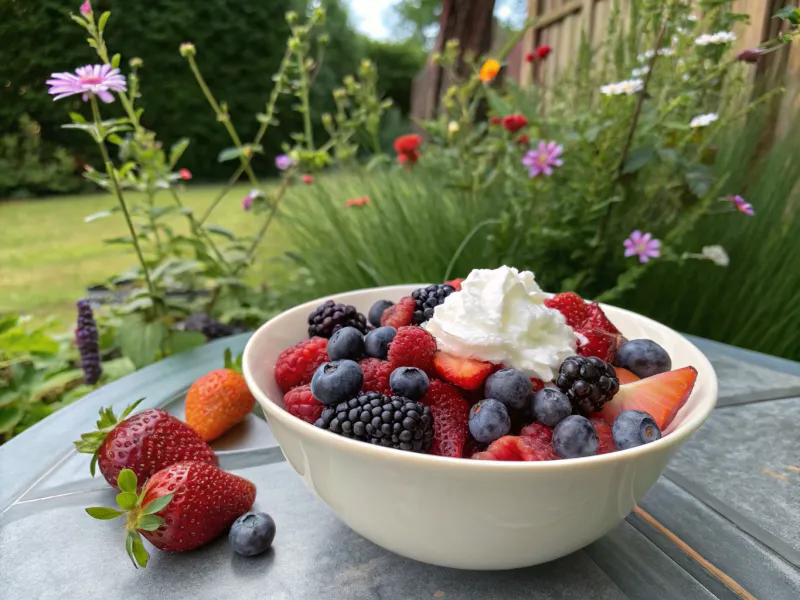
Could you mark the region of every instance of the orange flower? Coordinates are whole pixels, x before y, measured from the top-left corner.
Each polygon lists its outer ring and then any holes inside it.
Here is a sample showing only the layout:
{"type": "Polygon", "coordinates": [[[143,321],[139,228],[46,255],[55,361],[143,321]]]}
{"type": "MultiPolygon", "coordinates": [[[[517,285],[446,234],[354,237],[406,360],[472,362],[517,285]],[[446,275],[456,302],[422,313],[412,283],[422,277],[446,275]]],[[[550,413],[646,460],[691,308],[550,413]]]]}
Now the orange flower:
{"type": "Polygon", "coordinates": [[[496,77],[499,72],[501,67],[499,62],[494,59],[487,59],[482,66],[480,70],[479,76],[481,81],[485,83],[492,81],[496,77]]]}
{"type": "Polygon", "coordinates": [[[309,185],[314,183],[314,177],[308,174],[303,174],[302,179],[303,183],[309,185]]]}
{"type": "Polygon", "coordinates": [[[345,204],[346,207],[361,206],[366,205],[370,203],[370,199],[367,197],[360,197],[362,198],[351,199],[346,201],[345,204]]]}
{"type": "Polygon", "coordinates": [[[188,180],[192,179],[192,173],[187,169],[182,169],[179,171],[179,175],[180,179],[184,180],[188,180]]]}

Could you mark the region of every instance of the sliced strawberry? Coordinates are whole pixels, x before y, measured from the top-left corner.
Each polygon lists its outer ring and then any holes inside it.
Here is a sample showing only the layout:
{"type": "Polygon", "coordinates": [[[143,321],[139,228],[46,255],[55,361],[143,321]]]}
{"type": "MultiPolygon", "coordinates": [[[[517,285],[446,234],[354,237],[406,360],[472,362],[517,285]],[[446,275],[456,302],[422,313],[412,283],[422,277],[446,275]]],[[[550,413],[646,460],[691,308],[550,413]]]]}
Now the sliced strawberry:
{"type": "Polygon", "coordinates": [[[463,278],[455,278],[457,279],[450,280],[445,282],[446,284],[452,286],[456,291],[460,291],[462,286],[463,278]]]}
{"type": "Polygon", "coordinates": [[[690,366],[656,375],[623,385],[611,401],[605,404],[599,415],[611,426],[617,417],[623,410],[637,410],[646,412],[652,416],[662,432],[668,427],[681,407],[687,402],[695,383],[697,376],[697,370],[690,366]]]}
{"type": "Polygon", "coordinates": [[[427,392],[421,400],[423,404],[430,407],[434,422],[434,436],[430,454],[458,458],[463,456],[464,447],[468,437],[469,405],[463,398],[457,388],[440,380],[432,379],[427,392]]]}
{"type": "Polygon", "coordinates": [[[620,332],[607,317],[598,303],[592,303],[587,305],[587,316],[578,329],[594,329],[613,334],[620,334],[620,332]]]}
{"type": "Polygon", "coordinates": [[[582,329],[577,331],[579,341],[577,351],[578,354],[584,356],[595,356],[607,363],[611,363],[616,353],[617,349],[626,339],[620,335],[610,333],[596,329],[582,329]]]}
{"type": "Polygon", "coordinates": [[[434,357],[433,361],[435,370],[441,378],[466,390],[474,390],[480,387],[495,367],[492,363],[465,358],[458,357],[439,351],[434,357]]]}
{"type": "Polygon", "coordinates": [[[573,292],[557,293],[551,298],[546,299],[544,302],[545,306],[557,310],[563,314],[569,326],[575,328],[582,324],[589,316],[589,307],[579,295],[573,292]]]}
{"type": "Polygon", "coordinates": [[[632,383],[641,379],[630,371],[621,367],[614,367],[620,384],[621,385],[632,383]]]}
{"type": "Polygon", "coordinates": [[[597,454],[603,454],[616,451],[616,448],[613,439],[611,426],[601,418],[597,417],[592,417],[590,421],[594,427],[598,437],[599,443],[597,454]]]}

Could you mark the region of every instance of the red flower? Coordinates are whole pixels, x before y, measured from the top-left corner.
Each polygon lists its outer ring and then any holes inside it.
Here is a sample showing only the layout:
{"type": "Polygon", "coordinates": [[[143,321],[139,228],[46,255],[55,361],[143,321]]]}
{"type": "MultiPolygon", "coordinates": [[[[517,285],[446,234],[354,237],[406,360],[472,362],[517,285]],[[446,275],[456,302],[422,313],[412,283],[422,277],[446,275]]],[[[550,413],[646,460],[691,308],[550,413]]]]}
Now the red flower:
{"type": "Polygon", "coordinates": [[[416,163],[420,156],[419,152],[415,151],[412,151],[407,153],[399,154],[397,158],[399,164],[404,165],[412,165],[416,163]]]}
{"type": "Polygon", "coordinates": [[[184,168],[179,171],[179,175],[180,179],[184,180],[188,180],[192,179],[192,174],[189,170],[184,168]]]}
{"type": "Polygon", "coordinates": [[[314,183],[314,179],[313,176],[307,174],[303,174],[302,179],[303,183],[309,185],[314,183]]]}
{"type": "Polygon", "coordinates": [[[515,133],[528,124],[527,119],[523,115],[517,114],[512,114],[504,118],[502,122],[505,129],[511,133],[515,133]]]}
{"type": "Polygon", "coordinates": [[[408,154],[417,152],[421,144],[421,137],[416,134],[407,134],[397,138],[394,143],[394,149],[399,154],[408,154]]]}
{"type": "Polygon", "coordinates": [[[366,205],[370,203],[370,199],[367,197],[360,198],[352,199],[346,201],[345,204],[346,207],[361,206],[366,205]]]}
{"type": "Polygon", "coordinates": [[[545,60],[552,51],[552,48],[548,45],[543,45],[538,47],[536,51],[537,56],[538,60],[545,60]]]}
{"type": "Polygon", "coordinates": [[[526,62],[531,63],[535,61],[536,59],[536,53],[537,52],[533,51],[526,54],[525,57],[526,62]]]}
{"type": "Polygon", "coordinates": [[[491,117],[490,122],[493,125],[498,125],[502,123],[503,119],[499,116],[498,116],[491,117]]]}
{"type": "Polygon", "coordinates": [[[522,134],[517,138],[517,142],[518,144],[527,146],[529,144],[530,140],[528,135],[522,134]]]}

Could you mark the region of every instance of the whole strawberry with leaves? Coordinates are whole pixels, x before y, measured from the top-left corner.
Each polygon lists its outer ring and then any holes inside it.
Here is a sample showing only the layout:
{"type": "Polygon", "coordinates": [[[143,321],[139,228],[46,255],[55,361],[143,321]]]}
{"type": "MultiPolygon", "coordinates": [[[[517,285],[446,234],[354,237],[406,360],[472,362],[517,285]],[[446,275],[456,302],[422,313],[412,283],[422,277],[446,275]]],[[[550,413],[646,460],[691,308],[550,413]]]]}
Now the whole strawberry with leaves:
{"type": "Polygon", "coordinates": [[[143,536],[158,549],[168,552],[183,552],[203,546],[220,536],[240,516],[250,509],[256,497],[256,486],[251,482],[205,462],[189,461],[174,464],[155,473],[143,486],[140,493],[136,493],[138,482],[135,473],[129,469],[122,470],[116,483],[121,492],[116,499],[121,510],[104,507],[87,508],[86,512],[96,519],[109,520],[126,515],[126,550],[135,567],[147,567],[149,556],[140,537],[143,536]]]}
{"type": "Polygon", "coordinates": [[[101,409],[96,431],[81,435],[81,439],[74,443],[78,452],[93,455],[89,469],[94,477],[97,465],[109,484],[116,488],[120,472],[125,469],[131,469],[138,481],[143,482],[161,469],[181,461],[200,461],[216,466],[218,459],[209,445],[191,427],[161,409],[149,409],[131,416],[132,411],[141,403],[141,399],[128,406],[118,419],[111,407],[101,409]]]}

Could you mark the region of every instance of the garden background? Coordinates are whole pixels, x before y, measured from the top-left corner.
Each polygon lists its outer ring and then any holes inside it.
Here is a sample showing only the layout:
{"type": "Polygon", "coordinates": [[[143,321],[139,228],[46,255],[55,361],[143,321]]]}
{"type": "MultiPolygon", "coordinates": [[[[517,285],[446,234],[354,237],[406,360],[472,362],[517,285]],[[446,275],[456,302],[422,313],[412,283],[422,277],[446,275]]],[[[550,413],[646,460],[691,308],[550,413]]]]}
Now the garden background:
{"type": "Polygon", "coordinates": [[[760,11],[758,24],[738,0],[616,2],[565,2],[401,0],[390,16],[396,40],[378,42],[356,31],[347,3],[337,0],[242,0],[131,2],[92,1],[94,25],[107,9],[113,13],[92,46],[68,15],[79,10],[66,0],[0,0],[0,142],[0,369],[0,434],[4,440],[97,386],[84,382],[73,334],[76,300],[94,297],[104,382],[213,336],[207,324],[186,326],[204,314],[225,333],[250,328],[297,302],[363,286],[442,280],[505,263],[534,270],[545,289],[572,290],[641,312],[684,332],[797,360],[800,356],[800,219],[795,208],[800,192],[800,122],[797,118],[796,48],[782,47],[752,63],[736,60],[736,53],[792,29],[797,23],[760,11]],[[91,113],[78,96],[53,103],[44,83],[52,73],[98,62],[95,49],[100,38],[141,93],[130,97],[144,112],[133,120],[119,101],[102,107],[105,119],[119,119],[119,131],[102,135],[115,169],[109,176],[90,130],[91,113]],[[519,159],[541,139],[564,144],[563,165],[553,177],[528,177],[519,159]],[[661,258],[642,264],[622,256],[622,241],[636,227],[665,241],[661,258]],[[629,80],[638,72],[648,93],[598,92],[604,84],[629,80]],[[133,216],[133,237],[111,192],[118,178],[133,216]],[[395,139],[414,130],[423,134],[424,146],[396,154],[395,139]],[[697,45],[698,36],[721,31],[738,33],[738,43],[697,45]],[[582,36],[580,23],[603,12],[605,35],[582,36]],[[494,77],[483,78],[485,57],[497,57],[506,67],[494,77]],[[705,112],[720,117],[708,128],[696,128],[689,120],[705,112]],[[756,211],[752,218],[734,210],[746,200],[756,211]],[[290,168],[281,170],[274,157],[286,154],[290,168]],[[505,120],[510,116],[525,119],[520,130],[505,120]],[[524,13],[547,19],[525,25],[524,13]],[[138,261],[133,238],[144,248],[138,261]]]}

